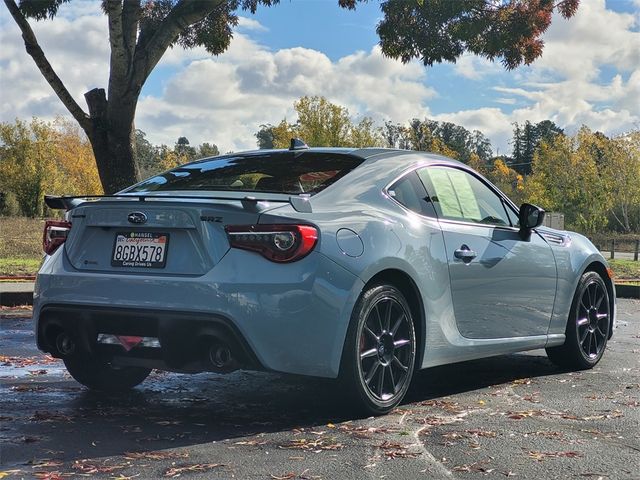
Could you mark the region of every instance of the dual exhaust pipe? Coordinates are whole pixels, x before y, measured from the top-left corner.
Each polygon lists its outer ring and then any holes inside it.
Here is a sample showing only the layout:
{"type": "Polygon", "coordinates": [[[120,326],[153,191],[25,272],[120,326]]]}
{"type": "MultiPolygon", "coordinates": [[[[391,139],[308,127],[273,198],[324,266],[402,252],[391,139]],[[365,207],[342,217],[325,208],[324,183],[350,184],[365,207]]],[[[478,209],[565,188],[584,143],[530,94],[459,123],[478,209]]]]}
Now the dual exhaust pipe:
{"type": "MultiPolygon", "coordinates": [[[[205,353],[202,361],[205,370],[221,373],[229,373],[240,368],[241,365],[231,347],[228,343],[218,338],[205,337],[203,340],[205,347],[205,353]]],[[[64,358],[69,357],[77,353],[78,347],[76,342],[73,337],[66,331],[61,331],[55,338],[55,343],[54,347],[59,357],[64,358]]]]}
{"type": "Polygon", "coordinates": [[[205,364],[208,370],[220,373],[229,373],[240,368],[240,364],[232,351],[231,347],[226,343],[214,340],[207,350],[205,360],[205,364]]]}

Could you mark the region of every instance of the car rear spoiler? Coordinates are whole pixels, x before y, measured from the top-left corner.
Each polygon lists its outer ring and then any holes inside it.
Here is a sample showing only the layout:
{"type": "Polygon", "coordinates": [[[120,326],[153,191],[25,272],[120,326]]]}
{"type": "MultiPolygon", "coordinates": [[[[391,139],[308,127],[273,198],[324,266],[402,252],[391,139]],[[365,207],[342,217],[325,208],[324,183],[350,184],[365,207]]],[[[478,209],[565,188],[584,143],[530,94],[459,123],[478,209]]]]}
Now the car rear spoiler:
{"type": "Polygon", "coordinates": [[[199,196],[177,195],[147,195],[125,194],[119,195],[92,195],[70,196],[61,196],[45,195],[44,200],[45,204],[51,209],[64,210],[70,210],[78,206],[86,201],[102,199],[125,199],[127,200],[136,199],[141,202],[145,202],[148,199],[155,201],[178,199],[189,199],[206,201],[213,200],[240,201],[244,209],[256,211],[259,202],[288,203],[298,212],[305,213],[312,213],[312,209],[310,201],[310,195],[306,194],[291,196],[287,199],[261,198],[250,196],[239,198],[219,196],[199,196]]]}

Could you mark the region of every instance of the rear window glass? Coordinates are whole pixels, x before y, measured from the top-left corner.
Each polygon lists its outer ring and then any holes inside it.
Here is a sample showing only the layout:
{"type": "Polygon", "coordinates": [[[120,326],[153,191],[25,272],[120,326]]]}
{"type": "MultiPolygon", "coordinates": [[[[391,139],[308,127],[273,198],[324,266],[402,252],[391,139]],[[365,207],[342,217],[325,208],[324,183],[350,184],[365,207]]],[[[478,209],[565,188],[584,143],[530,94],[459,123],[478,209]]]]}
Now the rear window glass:
{"type": "Polygon", "coordinates": [[[151,178],[127,190],[127,192],[190,190],[239,191],[285,193],[289,194],[316,193],[327,187],[362,163],[362,158],[341,154],[310,152],[279,152],[262,155],[231,156],[215,158],[184,165],[151,178]]]}

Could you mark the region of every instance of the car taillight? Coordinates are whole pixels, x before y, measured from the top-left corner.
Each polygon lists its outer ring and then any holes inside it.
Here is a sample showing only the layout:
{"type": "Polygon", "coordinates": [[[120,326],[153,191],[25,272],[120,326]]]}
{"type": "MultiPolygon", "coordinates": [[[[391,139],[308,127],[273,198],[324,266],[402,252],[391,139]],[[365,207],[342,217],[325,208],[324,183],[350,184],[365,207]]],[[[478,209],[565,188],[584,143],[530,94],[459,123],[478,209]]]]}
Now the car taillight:
{"type": "Polygon", "coordinates": [[[53,254],[57,248],[65,242],[72,225],[70,222],[62,221],[47,220],[45,224],[43,236],[43,249],[46,254],[49,255],[53,254]]]}
{"type": "Polygon", "coordinates": [[[317,242],[318,232],[315,227],[308,225],[301,225],[284,224],[280,225],[238,225],[225,227],[231,247],[254,251],[259,253],[269,260],[280,263],[291,262],[301,259],[313,250],[317,242]]]}

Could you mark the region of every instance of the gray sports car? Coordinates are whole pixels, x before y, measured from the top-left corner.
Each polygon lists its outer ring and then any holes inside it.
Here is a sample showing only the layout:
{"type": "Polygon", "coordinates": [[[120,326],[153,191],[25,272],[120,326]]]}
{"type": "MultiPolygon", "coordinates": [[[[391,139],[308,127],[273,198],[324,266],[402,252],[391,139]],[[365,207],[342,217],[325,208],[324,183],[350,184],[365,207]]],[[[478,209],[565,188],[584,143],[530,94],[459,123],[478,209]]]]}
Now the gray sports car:
{"type": "Polygon", "coordinates": [[[180,372],[228,372],[241,367],[339,379],[347,393],[365,413],[385,414],[403,399],[416,369],[544,347],[551,361],[565,368],[592,368],[601,358],[614,328],[615,290],[607,264],[596,248],[582,235],[541,227],[545,211],[527,203],[518,208],[491,183],[463,163],[423,152],[381,149],[310,148],[294,140],[289,150],[257,151],[213,157],[177,167],[108,197],[46,197],[48,206],[66,210],[64,221],[48,221],[44,233],[45,260],[37,277],[34,306],[38,348],[62,359],[71,375],[87,387],[100,390],[131,389],[145,379],[152,368],[180,372]]]}

